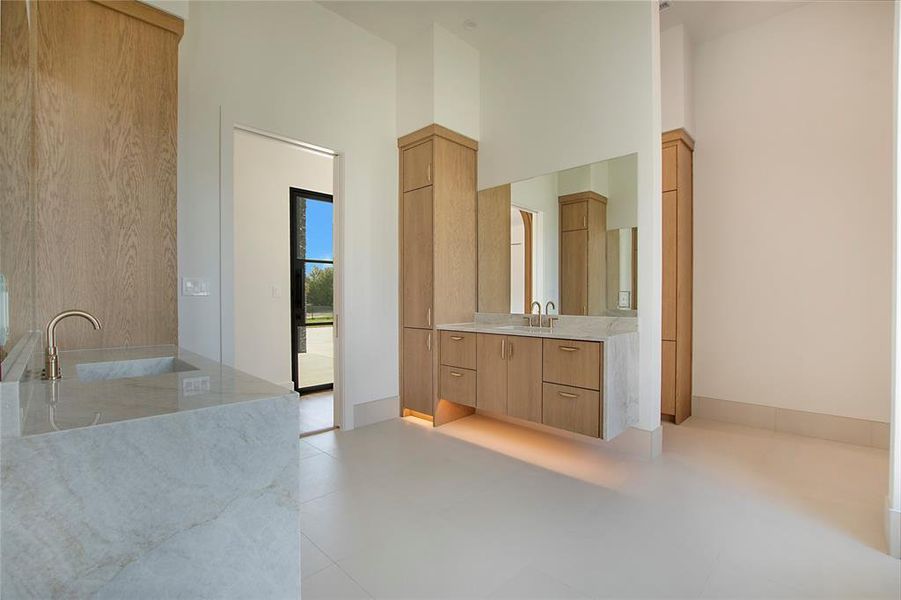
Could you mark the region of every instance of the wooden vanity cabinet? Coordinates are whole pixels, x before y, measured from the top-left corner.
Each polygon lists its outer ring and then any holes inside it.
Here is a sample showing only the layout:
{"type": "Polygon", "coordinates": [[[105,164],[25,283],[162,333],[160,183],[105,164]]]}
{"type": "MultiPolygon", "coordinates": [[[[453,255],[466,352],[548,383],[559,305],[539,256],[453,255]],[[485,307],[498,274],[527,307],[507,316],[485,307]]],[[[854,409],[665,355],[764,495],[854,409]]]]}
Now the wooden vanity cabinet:
{"type": "Polygon", "coordinates": [[[557,339],[543,339],[543,385],[542,424],[594,437],[602,437],[601,423],[603,391],[603,343],[557,339]]]}
{"type": "Polygon", "coordinates": [[[692,387],[692,221],[692,182],[693,140],[683,129],[665,132],[662,137],[663,167],[662,220],[663,229],[662,288],[661,414],[679,424],[691,415],[692,387]]]}
{"type": "Polygon", "coordinates": [[[542,378],[542,348],[541,339],[521,336],[509,336],[479,333],[477,344],[477,397],[476,407],[486,411],[535,422],[541,422],[542,378]]]}
{"type": "MultiPolygon", "coordinates": [[[[438,125],[431,125],[399,139],[399,193],[400,215],[399,290],[401,413],[412,411],[439,419],[435,412],[440,382],[437,324],[472,321],[477,303],[477,241],[476,164],[477,142],[438,125]]],[[[465,415],[455,411],[453,418],[465,415]]],[[[448,384],[448,390],[460,387],[448,384]]]]}
{"type": "Polygon", "coordinates": [[[606,309],[606,198],[594,192],[586,191],[559,197],[559,232],[560,314],[573,315],[603,315],[606,309]]]}

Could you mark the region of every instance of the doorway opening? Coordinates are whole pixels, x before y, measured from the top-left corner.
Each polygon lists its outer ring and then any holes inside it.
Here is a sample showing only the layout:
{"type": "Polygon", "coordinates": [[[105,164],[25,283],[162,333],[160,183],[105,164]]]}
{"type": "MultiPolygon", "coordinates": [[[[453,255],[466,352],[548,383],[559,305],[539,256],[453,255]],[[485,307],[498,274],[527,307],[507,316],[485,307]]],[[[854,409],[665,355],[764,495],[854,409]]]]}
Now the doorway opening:
{"type": "Polygon", "coordinates": [[[511,205],[510,217],[511,263],[511,313],[522,312],[526,314],[531,312],[531,305],[535,296],[534,291],[534,262],[535,214],[530,211],[511,205]]]}
{"type": "Polygon", "coordinates": [[[290,192],[291,284],[291,353],[292,375],[295,390],[301,394],[301,419],[304,433],[312,433],[334,427],[334,354],[335,348],[334,325],[334,258],[333,250],[334,206],[333,195],[291,187],[290,192]]]}

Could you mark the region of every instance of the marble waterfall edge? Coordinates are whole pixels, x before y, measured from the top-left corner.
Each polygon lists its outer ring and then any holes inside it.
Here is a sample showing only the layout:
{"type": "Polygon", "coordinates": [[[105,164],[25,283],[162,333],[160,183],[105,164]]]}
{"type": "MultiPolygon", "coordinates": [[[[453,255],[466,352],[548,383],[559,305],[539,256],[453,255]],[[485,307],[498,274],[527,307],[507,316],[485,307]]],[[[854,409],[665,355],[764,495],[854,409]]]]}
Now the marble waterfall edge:
{"type": "Polygon", "coordinates": [[[300,590],[298,403],[294,393],[37,435],[2,438],[2,533],[0,537],[0,595],[5,598],[298,598],[300,590]]]}

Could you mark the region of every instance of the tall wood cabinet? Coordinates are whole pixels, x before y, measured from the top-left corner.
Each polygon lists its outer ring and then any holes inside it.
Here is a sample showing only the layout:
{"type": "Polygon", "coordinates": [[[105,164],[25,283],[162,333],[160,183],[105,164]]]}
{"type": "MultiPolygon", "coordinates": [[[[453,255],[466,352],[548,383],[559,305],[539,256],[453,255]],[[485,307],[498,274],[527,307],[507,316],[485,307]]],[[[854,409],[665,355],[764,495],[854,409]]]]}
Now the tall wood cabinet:
{"type": "Polygon", "coordinates": [[[401,410],[435,417],[439,366],[437,324],[471,321],[477,308],[477,219],[476,164],[477,142],[438,125],[431,125],[399,139],[400,165],[400,336],[400,376],[401,410]]]}
{"type": "Polygon", "coordinates": [[[679,424],[691,415],[692,383],[692,159],[694,141],[682,128],[662,134],[663,174],[662,212],[663,228],[662,330],[661,413],[679,424]]]}
{"type": "Polygon", "coordinates": [[[560,300],[559,313],[567,315],[603,315],[606,307],[606,197],[591,191],[586,191],[559,197],[559,214],[560,244],[559,254],[560,300]]]}

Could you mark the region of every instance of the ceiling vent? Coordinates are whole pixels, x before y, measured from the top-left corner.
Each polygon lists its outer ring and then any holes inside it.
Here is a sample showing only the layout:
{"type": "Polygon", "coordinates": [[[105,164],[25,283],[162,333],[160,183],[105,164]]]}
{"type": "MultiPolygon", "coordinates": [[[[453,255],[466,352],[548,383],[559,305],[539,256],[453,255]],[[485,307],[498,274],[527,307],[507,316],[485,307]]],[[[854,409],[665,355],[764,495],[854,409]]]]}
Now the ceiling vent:
{"type": "Polygon", "coordinates": [[[662,12],[666,10],[671,7],[671,3],[672,4],[670,0],[659,0],[659,11],[662,12]]]}

